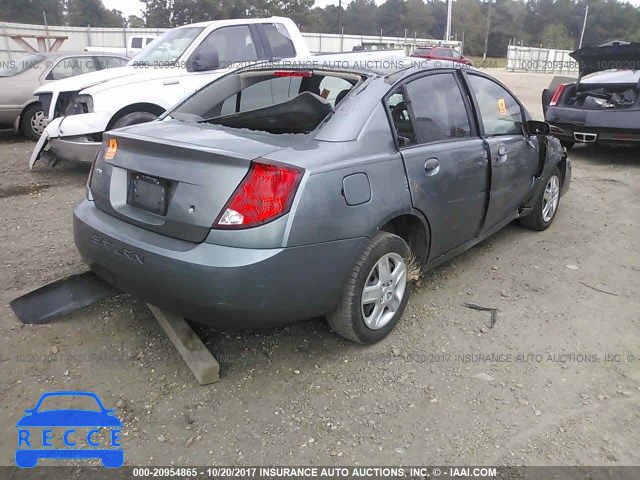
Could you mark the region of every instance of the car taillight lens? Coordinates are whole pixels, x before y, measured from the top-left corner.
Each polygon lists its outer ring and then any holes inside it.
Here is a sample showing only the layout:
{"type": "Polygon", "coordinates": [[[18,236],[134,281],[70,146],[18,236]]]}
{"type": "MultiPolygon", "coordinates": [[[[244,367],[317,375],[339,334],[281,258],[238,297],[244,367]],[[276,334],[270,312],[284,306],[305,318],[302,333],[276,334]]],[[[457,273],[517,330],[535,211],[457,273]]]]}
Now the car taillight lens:
{"type": "Polygon", "coordinates": [[[549,106],[555,106],[557,105],[564,90],[568,84],[562,84],[557,87],[549,103],[549,106]]]}
{"type": "Polygon", "coordinates": [[[247,228],[257,226],[272,221],[288,212],[303,174],[304,170],[288,165],[273,163],[264,163],[257,161],[252,161],[249,171],[245,177],[236,189],[212,227],[217,228],[247,228]]]}

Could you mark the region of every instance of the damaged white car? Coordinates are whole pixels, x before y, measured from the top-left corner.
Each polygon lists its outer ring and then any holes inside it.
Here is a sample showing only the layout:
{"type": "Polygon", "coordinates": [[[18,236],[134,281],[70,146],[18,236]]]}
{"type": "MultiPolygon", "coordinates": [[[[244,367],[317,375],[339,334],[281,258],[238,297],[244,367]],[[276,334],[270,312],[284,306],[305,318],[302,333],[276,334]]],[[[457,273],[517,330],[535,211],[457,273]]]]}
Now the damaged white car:
{"type": "Polygon", "coordinates": [[[223,20],[182,26],[166,32],[146,47],[124,67],[91,73],[47,84],[35,91],[47,115],[48,124],[28,162],[31,169],[37,161],[53,166],[60,160],[92,162],[101,146],[103,132],[114,129],[154,120],[179,101],[215,79],[248,62],[277,59],[309,57],[309,50],[300,32],[292,20],[280,17],[258,19],[223,20]]]}

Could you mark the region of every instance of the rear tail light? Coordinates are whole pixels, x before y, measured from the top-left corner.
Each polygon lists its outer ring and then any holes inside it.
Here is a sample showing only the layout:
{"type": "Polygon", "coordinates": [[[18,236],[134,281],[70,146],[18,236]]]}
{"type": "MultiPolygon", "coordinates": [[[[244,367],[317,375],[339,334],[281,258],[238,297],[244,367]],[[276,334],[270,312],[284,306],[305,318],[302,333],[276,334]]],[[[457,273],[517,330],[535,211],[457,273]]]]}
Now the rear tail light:
{"type": "Polygon", "coordinates": [[[236,229],[254,227],[274,220],[289,212],[294,197],[303,174],[304,170],[293,166],[274,163],[263,163],[259,161],[252,161],[249,171],[234,192],[212,227],[217,228],[236,229]]]}
{"type": "Polygon", "coordinates": [[[549,103],[549,106],[555,106],[557,105],[564,90],[568,84],[562,84],[557,87],[549,103]]]}

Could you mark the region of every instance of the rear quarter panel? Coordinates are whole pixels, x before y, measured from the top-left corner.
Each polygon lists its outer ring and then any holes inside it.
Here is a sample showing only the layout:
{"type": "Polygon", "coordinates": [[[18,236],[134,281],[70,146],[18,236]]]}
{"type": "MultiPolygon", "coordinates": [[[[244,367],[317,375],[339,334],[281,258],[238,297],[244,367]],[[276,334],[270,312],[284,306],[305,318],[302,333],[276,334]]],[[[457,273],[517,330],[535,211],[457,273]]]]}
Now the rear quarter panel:
{"type": "Polygon", "coordinates": [[[395,216],[411,212],[411,199],[403,162],[395,147],[390,127],[381,103],[374,112],[356,140],[344,142],[333,142],[321,141],[304,144],[297,148],[280,151],[276,160],[287,161],[287,157],[300,159],[295,163],[306,168],[309,174],[291,213],[291,223],[285,242],[286,246],[295,246],[343,239],[372,236],[382,225],[395,216]],[[367,177],[371,192],[370,200],[358,205],[348,205],[343,188],[343,178],[356,173],[364,173],[367,177]]]}

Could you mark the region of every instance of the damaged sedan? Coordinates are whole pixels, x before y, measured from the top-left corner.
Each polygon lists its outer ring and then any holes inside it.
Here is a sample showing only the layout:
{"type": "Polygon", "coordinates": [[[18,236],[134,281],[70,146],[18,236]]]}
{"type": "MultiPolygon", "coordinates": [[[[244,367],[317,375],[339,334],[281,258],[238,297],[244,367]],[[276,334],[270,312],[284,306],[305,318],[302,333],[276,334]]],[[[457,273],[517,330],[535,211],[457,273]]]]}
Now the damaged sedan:
{"type": "Polygon", "coordinates": [[[418,270],[427,271],[470,248],[516,219],[527,228],[540,231],[551,226],[571,179],[571,163],[546,123],[533,121],[519,100],[505,86],[486,74],[448,62],[426,62],[403,58],[358,65],[356,56],[336,62],[269,63],[237,70],[209,84],[156,121],[107,132],[89,177],[86,198],[74,210],[75,245],[92,271],[115,287],[169,311],[216,328],[253,328],[278,326],[308,318],[325,316],[334,332],[357,343],[371,344],[384,338],[399,322],[411,292],[408,283],[418,270]]]}
{"type": "Polygon", "coordinates": [[[608,145],[640,145],[640,43],[613,42],[599,47],[587,47],[575,51],[571,55],[579,64],[579,75],[578,80],[559,84],[543,92],[542,100],[545,113],[545,120],[551,125],[551,133],[562,141],[564,147],[571,148],[577,143],[608,145]]]}

